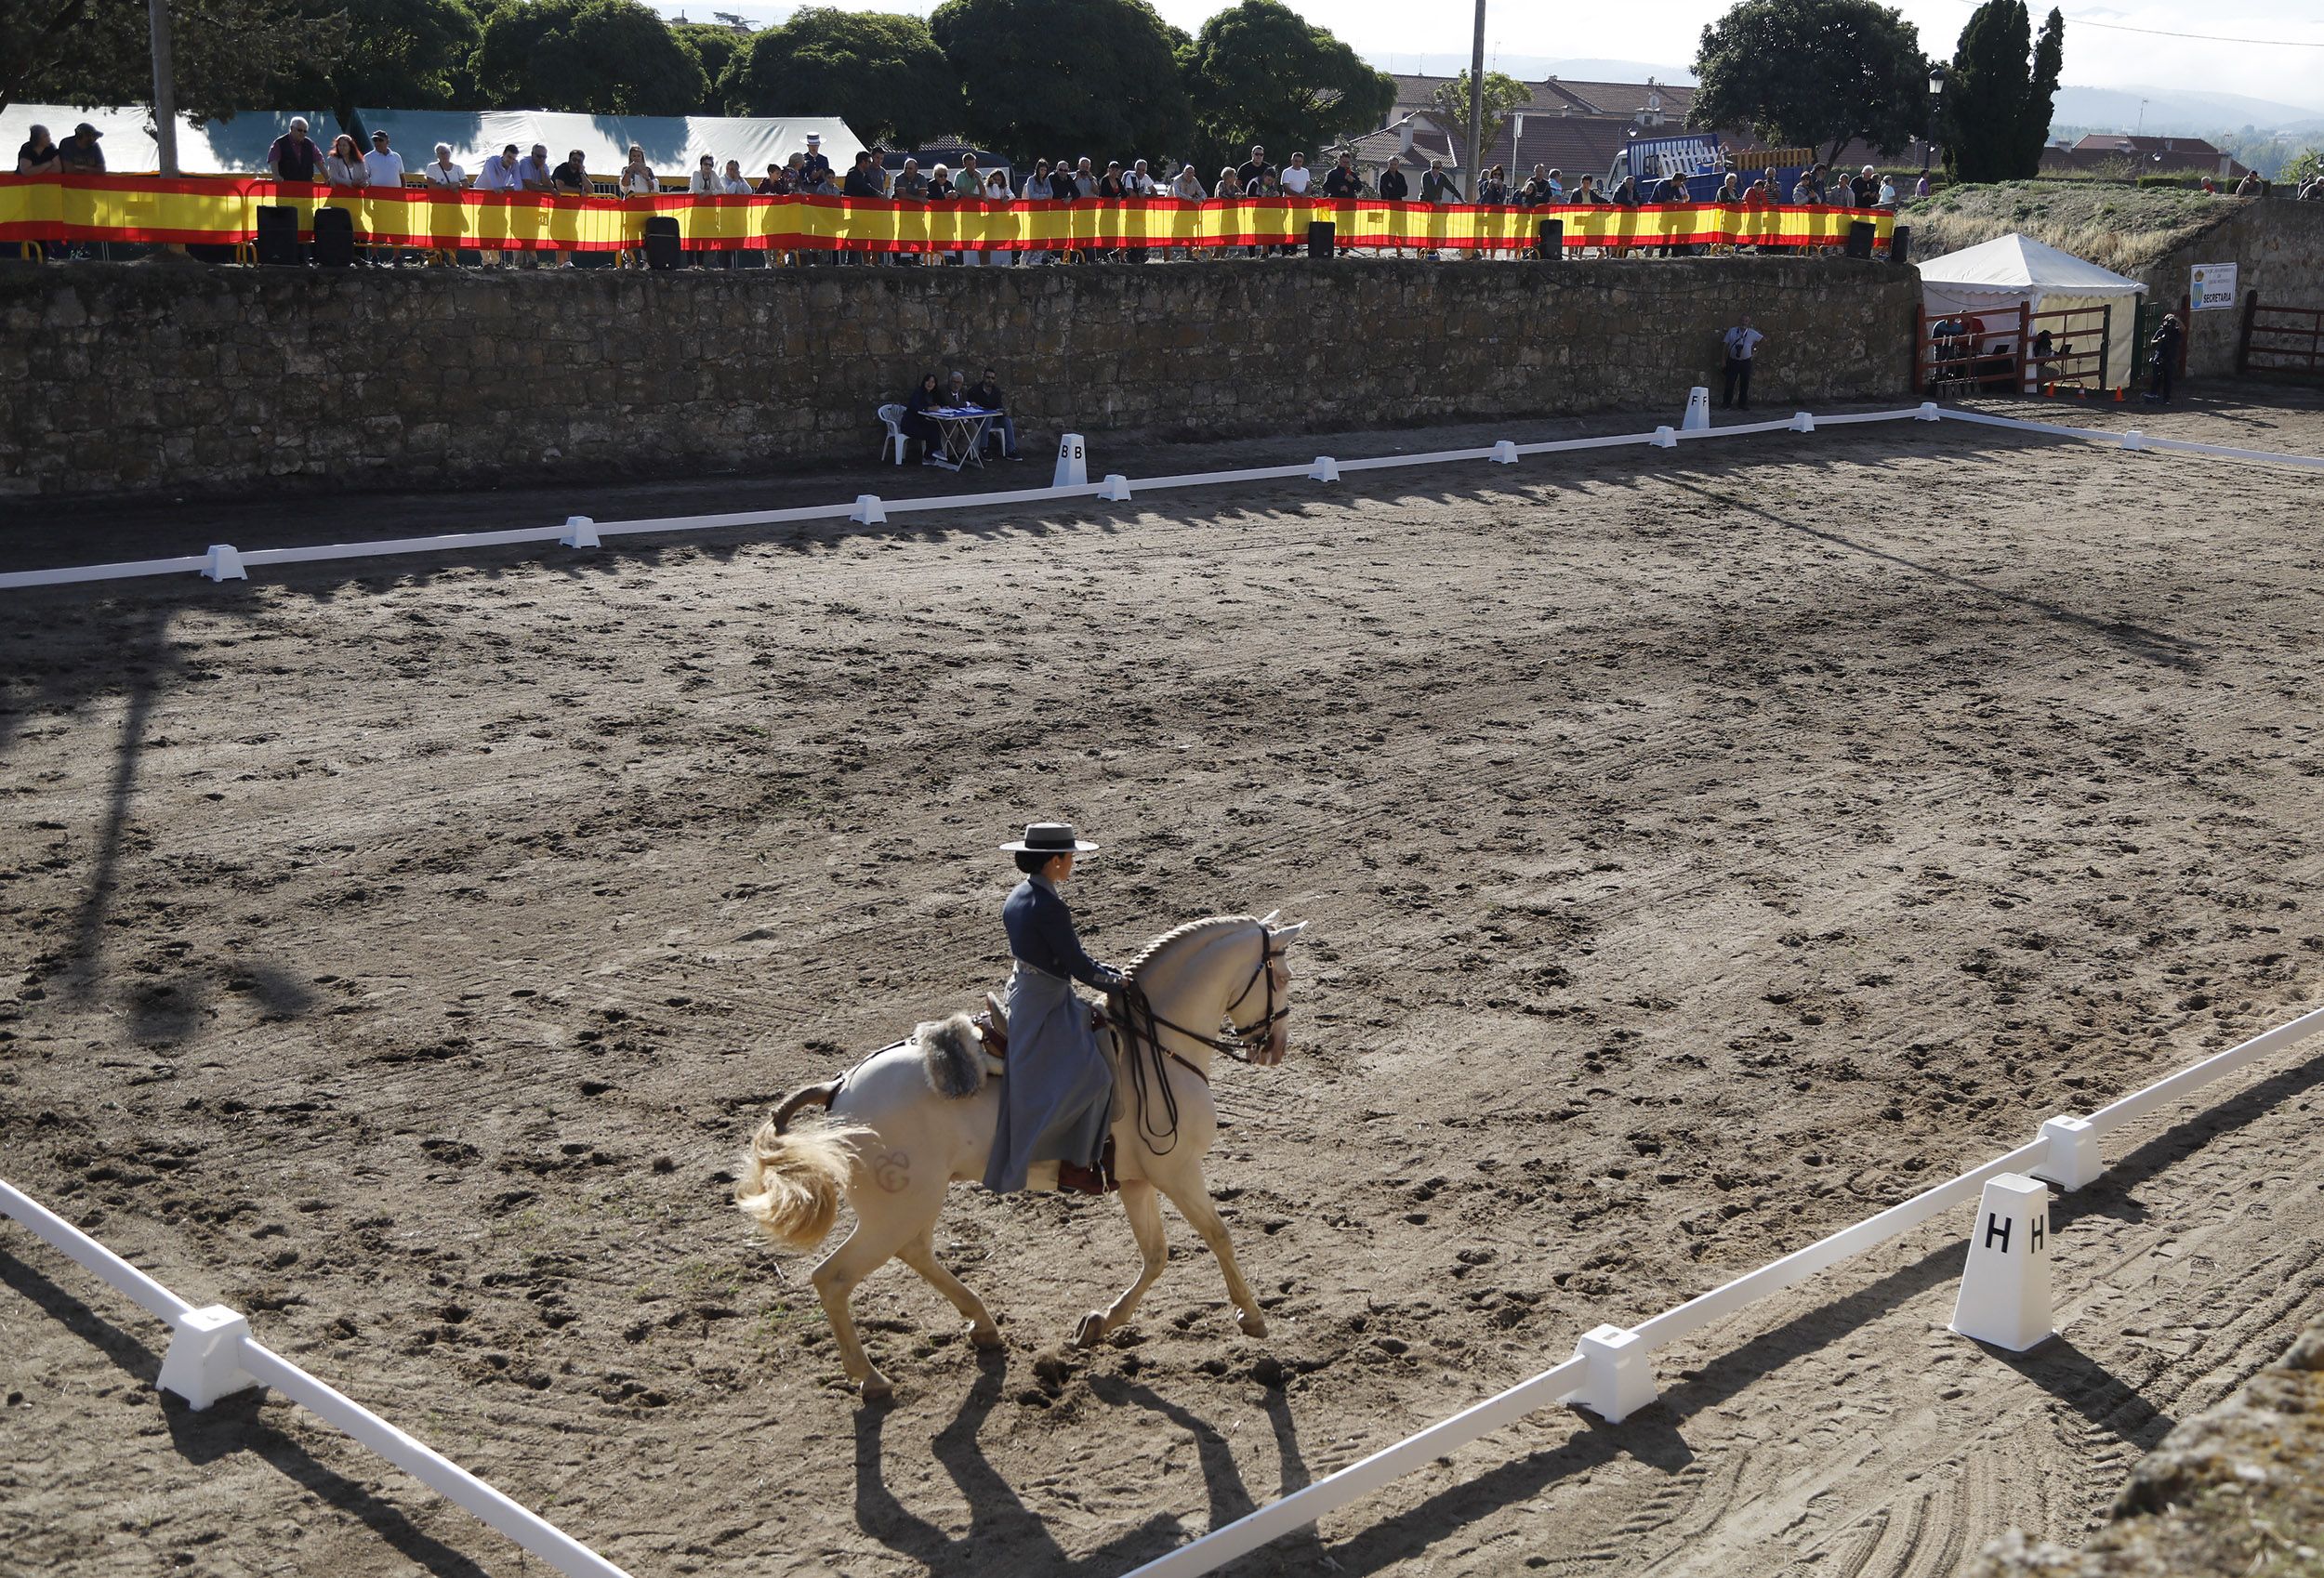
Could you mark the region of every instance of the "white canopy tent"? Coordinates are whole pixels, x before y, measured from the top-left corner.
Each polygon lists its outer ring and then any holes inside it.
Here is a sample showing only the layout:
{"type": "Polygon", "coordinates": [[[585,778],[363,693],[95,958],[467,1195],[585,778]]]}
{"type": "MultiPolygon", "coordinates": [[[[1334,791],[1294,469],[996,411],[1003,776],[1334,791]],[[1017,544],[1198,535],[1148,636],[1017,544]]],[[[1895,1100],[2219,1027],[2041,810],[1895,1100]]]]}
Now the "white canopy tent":
{"type": "MultiPolygon", "coordinates": [[[[82,121],[94,125],[102,135],[100,145],[110,174],[151,174],[158,168],[158,145],[152,131],[152,109],[140,105],[87,109],[12,102],[0,111],[0,138],[5,140],[14,170],[13,151],[28,139],[31,125],[45,125],[53,139],[63,142],[82,121]]],[[[179,171],[188,175],[250,174],[264,171],[266,151],[295,114],[306,117],[314,137],[326,150],[338,129],[336,117],[328,111],[285,110],[278,112],[250,112],[196,127],[179,119],[176,138],[179,171]]]]}
{"type": "Polygon", "coordinates": [[[720,171],[732,158],[753,181],[795,151],[806,151],[809,134],[820,135],[820,150],[838,176],[849,167],[857,150],[867,147],[837,117],[640,117],[522,111],[490,112],[357,110],[365,135],[384,129],[414,174],[429,159],[438,141],[452,145],[452,158],[473,175],[483,160],[514,142],[524,154],[539,143],[560,163],[574,149],[585,154],[585,167],[593,177],[608,180],[627,163],[628,147],[638,144],[657,174],[668,178],[691,174],[702,154],[710,154],[720,171]]]}
{"type": "Polygon", "coordinates": [[[1926,311],[1933,317],[1964,313],[2014,317],[2021,303],[2036,313],[2112,307],[2106,352],[2107,383],[2121,388],[2129,382],[2136,328],[2135,302],[2146,286],[2023,234],[2015,232],[1918,264],[1926,311]]]}

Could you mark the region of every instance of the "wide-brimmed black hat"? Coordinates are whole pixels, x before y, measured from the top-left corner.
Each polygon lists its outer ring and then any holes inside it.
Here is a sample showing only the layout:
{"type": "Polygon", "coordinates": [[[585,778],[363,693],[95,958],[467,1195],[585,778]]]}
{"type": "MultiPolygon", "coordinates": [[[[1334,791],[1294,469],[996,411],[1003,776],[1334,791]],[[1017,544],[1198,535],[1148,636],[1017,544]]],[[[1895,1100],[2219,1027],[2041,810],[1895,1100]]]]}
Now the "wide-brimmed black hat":
{"type": "Polygon", "coordinates": [[[999,847],[1003,851],[1042,853],[1046,854],[1096,852],[1100,847],[1080,839],[1074,825],[1069,823],[1034,823],[1026,825],[1023,839],[1005,843],[999,847]]]}

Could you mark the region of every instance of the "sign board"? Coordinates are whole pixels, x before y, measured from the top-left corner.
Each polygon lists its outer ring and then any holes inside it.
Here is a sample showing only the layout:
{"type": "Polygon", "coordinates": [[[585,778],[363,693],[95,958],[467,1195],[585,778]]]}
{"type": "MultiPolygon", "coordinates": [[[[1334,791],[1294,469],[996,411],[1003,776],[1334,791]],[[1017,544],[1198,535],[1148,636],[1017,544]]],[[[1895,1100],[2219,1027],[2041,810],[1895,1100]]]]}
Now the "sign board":
{"type": "Polygon", "coordinates": [[[2233,309],[2237,303],[2238,264],[2193,265],[2191,272],[2190,305],[2193,311],[2233,309]]]}

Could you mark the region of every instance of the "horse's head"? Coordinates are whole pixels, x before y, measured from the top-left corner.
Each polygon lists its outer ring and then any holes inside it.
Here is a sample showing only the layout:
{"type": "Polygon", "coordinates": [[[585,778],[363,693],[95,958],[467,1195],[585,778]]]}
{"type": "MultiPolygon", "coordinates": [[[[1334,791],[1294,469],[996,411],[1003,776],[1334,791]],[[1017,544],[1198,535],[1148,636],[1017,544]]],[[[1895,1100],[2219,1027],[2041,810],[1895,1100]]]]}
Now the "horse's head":
{"type": "Polygon", "coordinates": [[[1287,952],[1306,928],[1303,923],[1280,927],[1275,912],[1264,917],[1213,917],[1176,928],[1148,947],[1131,966],[1131,975],[1153,1005],[1164,1027],[1193,1042],[1206,1065],[1209,1052],[1233,1051],[1261,1066],[1281,1062],[1287,1051],[1291,976],[1287,952]]]}
{"type": "MultiPolygon", "coordinates": [[[[1264,1042],[1248,1049],[1250,1062],[1269,1067],[1281,1062],[1287,1054],[1292,972],[1288,964],[1288,950],[1305,930],[1307,922],[1277,927],[1278,910],[1256,922],[1262,937],[1265,1001],[1261,1012],[1268,1021],[1264,1042]]],[[[1227,1017],[1231,1026],[1239,1025],[1238,1016],[1247,1011],[1247,1006],[1230,1006],[1227,1017]]]]}

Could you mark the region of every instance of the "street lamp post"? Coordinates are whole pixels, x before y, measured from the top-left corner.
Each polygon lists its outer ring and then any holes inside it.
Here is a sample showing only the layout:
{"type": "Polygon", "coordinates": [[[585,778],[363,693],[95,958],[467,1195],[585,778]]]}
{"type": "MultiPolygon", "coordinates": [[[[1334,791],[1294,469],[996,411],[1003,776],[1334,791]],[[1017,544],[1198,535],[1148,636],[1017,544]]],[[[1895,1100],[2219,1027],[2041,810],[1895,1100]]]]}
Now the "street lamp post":
{"type": "Polygon", "coordinates": [[[1947,70],[1942,63],[1932,64],[1927,76],[1931,99],[1931,134],[1924,139],[1923,153],[1923,175],[1928,174],[1940,122],[1944,89],[1948,79],[1947,70]]]}
{"type": "Polygon", "coordinates": [[[1476,0],[1468,119],[1469,171],[1469,198],[1475,202],[1482,176],[1486,155],[1480,145],[1483,134],[1484,106],[1484,72],[1486,29],[1486,0],[1476,0]]]}

